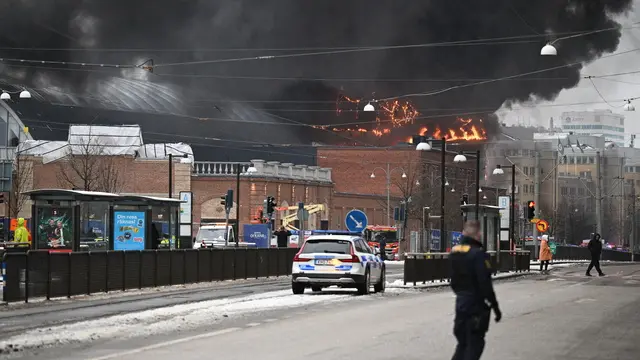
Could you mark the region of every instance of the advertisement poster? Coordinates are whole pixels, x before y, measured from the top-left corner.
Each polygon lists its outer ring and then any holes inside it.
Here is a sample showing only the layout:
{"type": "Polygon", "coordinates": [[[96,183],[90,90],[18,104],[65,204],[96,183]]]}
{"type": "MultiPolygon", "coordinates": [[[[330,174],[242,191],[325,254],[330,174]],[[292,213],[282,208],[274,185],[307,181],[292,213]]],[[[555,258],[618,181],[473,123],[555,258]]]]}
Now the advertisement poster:
{"type": "Polygon", "coordinates": [[[270,233],[268,224],[244,224],[244,243],[253,243],[258,248],[270,248],[270,240],[269,235],[270,233]]]}
{"type": "Polygon", "coordinates": [[[114,250],[144,250],[145,246],[145,212],[141,211],[114,211],[114,250]]]}
{"type": "Polygon", "coordinates": [[[37,220],[37,233],[36,240],[38,249],[67,250],[72,250],[74,241],[73,236],[72,208],[40,208],[38,211],[39,216],[37,220]]]}

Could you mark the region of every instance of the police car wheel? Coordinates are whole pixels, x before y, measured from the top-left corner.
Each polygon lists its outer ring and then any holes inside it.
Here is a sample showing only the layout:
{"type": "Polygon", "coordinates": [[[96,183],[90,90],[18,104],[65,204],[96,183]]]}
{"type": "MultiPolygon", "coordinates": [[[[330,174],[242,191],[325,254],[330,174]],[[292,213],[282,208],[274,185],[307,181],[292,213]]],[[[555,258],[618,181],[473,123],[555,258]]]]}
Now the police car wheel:
{"type": "Polygon", "coordinates": [[[357,289],[359,295],[368,295],[370,292],[371,283],[370,282],[370,273],[368,267],[365,272],[363,284],[358,284],[357,289]]]}
{"type": "Polygon", "coordinates": [[[303,294],[305,289],[304,285],[295,283],[292,283],[292,290],[293,294],[298,295],[303,294]]]}
{"type": "Polygon", "coordinates": [[[322,287],[318,286],[312,286],[311,288],[313,292],[318,292],[322,291],[322,287]]]}
{"type": "Polygon", "coordinates": [[[383,269],[381,274],[379,282],[374,285],[374,291],[377,293],[382,293],[385,291],[386,285],[386,269],[383,269]]]}

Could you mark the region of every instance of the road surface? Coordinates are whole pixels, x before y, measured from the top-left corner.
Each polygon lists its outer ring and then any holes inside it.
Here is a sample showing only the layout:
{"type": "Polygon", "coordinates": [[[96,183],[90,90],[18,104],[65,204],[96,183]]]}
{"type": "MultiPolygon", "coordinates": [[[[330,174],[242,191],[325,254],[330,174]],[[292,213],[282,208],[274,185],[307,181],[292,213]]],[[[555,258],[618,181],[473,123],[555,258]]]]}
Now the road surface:
{"type": "MultiPolygon", "coordinates": [[[[275,278],[267,278],[207,283],[191,284],[183,287],[179,286],[147,289],[96,295],[80,299],[45,301],[32,300],[30,304],[18,303],[13,303],[0,308],[0,339],[17,334],[26,330],[122,314],[142,311],[183,304],[229,298],[233,298],[287,289],[291,288],[291,278],[286,276],[275,278]]],[[[387,266],[387,278],[390,283],[403,278],[403,263],[389,262],[387,266]]]]}
{"type": "MultiPolygon", "coordinates": [[[[293,306],[275,307],[242,315],[232,315],[196,328],[166,326],[167,333],[143,338],[130,338],[124,333],[83,344],[68,344],[53,348],[16,352],[15,357],[27,359],[108,360],[148,360],[171,359],[191,360],[222,357],[226,360],[260,359],[265,360],[324,360],[328,358],[395,359],[450,359],[455,344],[452,337],[453,295],[446,289],[421,291],[391,288],[385,295],[355,296],[334,292],[306,293],[299,298],[316,302],[293,306]]],[[[604,359],[635,360],[640,359],[640,310],[640,265],[605,266],[606,277],[585,278],[583,266],[559,269],[547,276],[537,275],[497,283],[496,288],[504,315],[502,323],[492,323],[487,340],[486,359],[600,360],[604,359]]],[[[47,336],[58,331],[51,328],[42,333],[47,336]]],[[[71,333],[65,330],[58,333],[61,339],[71,333]]],[[[172,322],[181,322],[185,317],[175,317],[172,322]]],[[[288,294],[276,301],[287,301],[288,294]]]]}

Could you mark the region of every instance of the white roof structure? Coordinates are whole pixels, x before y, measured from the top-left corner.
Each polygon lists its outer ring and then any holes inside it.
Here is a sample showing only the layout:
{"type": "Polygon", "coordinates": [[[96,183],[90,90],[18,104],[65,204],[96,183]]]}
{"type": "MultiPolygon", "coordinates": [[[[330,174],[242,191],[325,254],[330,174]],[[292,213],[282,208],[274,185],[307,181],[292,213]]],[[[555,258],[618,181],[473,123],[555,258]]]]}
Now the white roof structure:
{"type": "Polygon", "coordinates": [[[69,155],[123,156],[127,155],[147,159],[167,159],[169,154],[179,157],[186,155],[193,162],[193,152],[190,146],[182,143],[170,144],[144,144],[141,129],[138,125],[106,126],[84,125],[70,125],[69,130],[68,141],[57,141],[27,140],[20,143],[17,150],[17,154],[24,155],[40,156],[45,164],[61,159],[69,155]]]}

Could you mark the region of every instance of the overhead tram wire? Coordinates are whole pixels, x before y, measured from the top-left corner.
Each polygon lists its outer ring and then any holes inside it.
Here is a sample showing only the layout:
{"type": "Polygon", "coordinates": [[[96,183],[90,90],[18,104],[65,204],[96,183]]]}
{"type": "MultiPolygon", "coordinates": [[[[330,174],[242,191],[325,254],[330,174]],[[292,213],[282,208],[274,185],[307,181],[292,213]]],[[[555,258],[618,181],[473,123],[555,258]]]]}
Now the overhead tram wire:
{"type": "MultiPolygon", "coordinates": [[[[422,97],[439,95],[451,91],[469,87],[478,86],[511,79],[538,74],[560,69],[576,66],[581,66],[585,63],[582,61],[575,62],[548,68],[502,77],[494,79],[459,85],[457,85],[428,92],[418,93],[412,93],[378,99],[374,101],[387,101],[413,97],[422,97]]],[[[599,59],[609,58],[628,54],[634,52],[640,51],[640,48],[636,48],[629,50],[611,54],[600,57],[599,59]]]]}
{"type": "MultiPolygon", "coordinates": [[[[447,42],[412,44],[348,48],[333,50],[325,50],[304,52],[287,54],[256,56],[237,58],[204,60],[198,61],[167,63],[154,64],[151,68],[224,63],[287,58],[342,54],[348,53],[378,51],[414,48],[444,47],[451,46],[471,46],[501,44],[508,44],[513,40],[533,39],[540,37],[552,35],[563,35],[563,33],[543,35],[534,34],[505,37],[455,41],[447,42]]],[[[114,64],[83,62],[77,62],[46,60],[23,59],[9,58],[0,58],[0,62],[11,63],[23,63],[49,65],[78,66],[110,68],[140,68],[145,64],[114,64]]],[[[600,29],[593,31],[589,31],[569,32],[576,35],[633,28],[638,27],[639,22],[633,24],[629,27],[615,27],[600,29]]]]}
{"type": "MultiPolygon", "coordinates": [[[[7,51],[11,50],[20,51],[40,51],[55,52],[59,51],[74,52],[174,52],[178,53],[185,52],[234,52],[275,51],[314,51],[325,50],[329,51],[336,50],[355,50],[360,49],[383,48],[389,47],[391,45],[373,45],[369,46],[350,46],[310,47],[270,48],[195,48],[191,49],[179,48],[57,48],[35,47],[0,47],[0,51],[7,51]]],[[[594,32],[592,31],[570,31],[565,32],[538,34],[519,35],[508,37],[476,39],[466,41],[474,41],[478,42],[485,41],[489,42],[494,41],[499,41],[523,39],[533,39],[541,37],[547,38],[551,36],[564,36],[586,34],[594,32]]],[[[615,27],[599,29],[598,32],[605,31],[623,30],[637,28],[640,22],[637,22],[625,27],[615,27]]],[[[445,46],[451,44],[451,42],[444,42],[440,43],[430,43],[434,46],[445,46]]],[[[408,46],[414,46],[419,44],[409,44],[408,46]]],[[[406,46],[408,45],[396,45],[399,46],[406,46]]]]}

